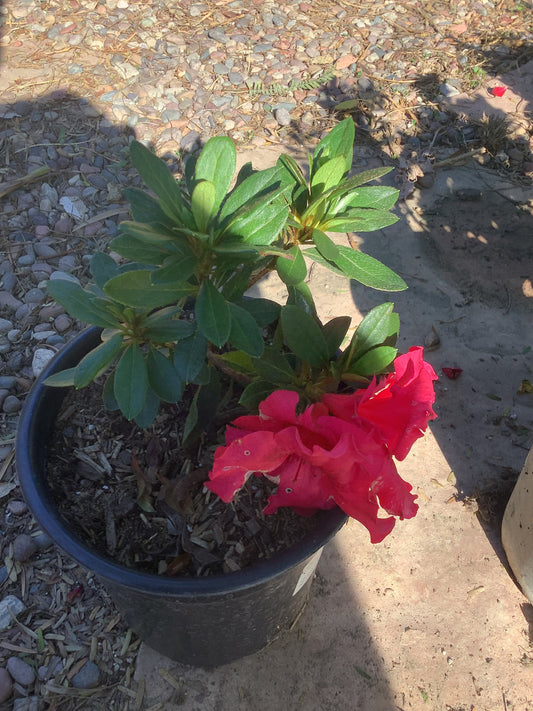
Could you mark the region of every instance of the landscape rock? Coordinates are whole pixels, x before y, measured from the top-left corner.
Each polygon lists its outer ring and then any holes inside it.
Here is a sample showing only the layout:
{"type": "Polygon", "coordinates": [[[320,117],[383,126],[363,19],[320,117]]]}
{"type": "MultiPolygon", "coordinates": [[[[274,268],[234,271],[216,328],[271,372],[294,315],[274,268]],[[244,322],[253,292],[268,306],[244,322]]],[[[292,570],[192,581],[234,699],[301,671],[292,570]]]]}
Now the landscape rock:
{"type": "Polygon", "coordinates": [[[23,612],[26,609],[24,603],[14,595],[6,595],[0,602],[0,631],[8,629],[13,624],[12,615],[17,616],[23,612]]]}
{"type": "Polygon", "coordinates": [[[32,536],[25,534],[18,534],[14,540],[13,545],[13,553],[14,559],[20,562],[26,561],[32,557],[38,549],[32,536]]]}
{"type": "Polygon", "coordinates": [[[4,667],[0,667],[0,704],[4,703],[8,699],[11,697],[13,690],[13,683],[12,678],[8,671],[4,667]]]}
{"type": "Polygon", "coordinates": [[[46,366],[54,356],[54,352],[47,348],[38,348],[34,353],[32,361],[32,371],[35,378],[39,377],[39,376],[46,366]]]}
{"type": "Polygon", "coordinates": [[[30,665],[18,657],[13,656],[8,659],[7,664],[7,669],[13,680],[25,687],[29,687],[34,684],[36,677],[34,670],[30,665]]]}
{"type": "Polygon", "coordinates": [[[98,686],[100,679],[100,671],[97,665],[91,661],[87,661],[78,673],[73,676],[72,681],[73,688],[82,689],[89,689],[98,686]]]}

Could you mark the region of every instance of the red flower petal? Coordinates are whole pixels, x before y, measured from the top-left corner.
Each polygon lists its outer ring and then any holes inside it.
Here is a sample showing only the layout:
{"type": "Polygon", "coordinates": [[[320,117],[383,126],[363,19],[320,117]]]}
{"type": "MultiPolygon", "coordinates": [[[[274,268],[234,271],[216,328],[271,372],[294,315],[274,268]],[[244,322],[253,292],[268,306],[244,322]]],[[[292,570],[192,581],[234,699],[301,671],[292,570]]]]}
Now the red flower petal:
{"type": "Polygon", "coordinates": [[[459,378],[463,371],[461,368],[451,367],[442,367],[442,370],[444,374],[445,375],[450,379],[454,380],[459,378]]]}
{"type": "Polygon", "coordinates": [[[489,90],[492,95],[498,97],[502,97],[505,93],[507,89],[507,87],[503,86],[495,86],[497,87],[493,87],[489,90]]]}

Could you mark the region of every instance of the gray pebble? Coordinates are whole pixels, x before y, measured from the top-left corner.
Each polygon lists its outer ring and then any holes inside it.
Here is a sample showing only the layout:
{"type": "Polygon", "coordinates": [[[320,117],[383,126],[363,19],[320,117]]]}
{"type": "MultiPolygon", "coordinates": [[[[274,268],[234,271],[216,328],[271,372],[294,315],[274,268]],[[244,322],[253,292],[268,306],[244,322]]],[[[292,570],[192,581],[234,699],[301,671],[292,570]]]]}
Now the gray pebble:
{"type": "Polygon", "coordinates": [[[372,91],[374,88],[373,82],[368,78],[363,76],[360,76],[357,81],[359,90],[363,92],[372,91]]]}
{"type": "Polygon", "coordinates": [[[3,403],[2,408],[3,412],[7,414],[13,414],[17,412],[21,409],[22,404],[16,396],[12,395],[8,395],[5,399],[3,403]]]}
{"type": "Polygon", "coordinates": [[[64,313],[64,308],[59,304],[53,303],[55,304],[48,305],[40,309],[39,314],[39,320],[42,322],[49,321],[50,319],[54,319],[61,314],[64,313]]]}
{"type": "Polygon", "coordinates": [[[73,275],[63,271],[58,271],[53,272],[50,276],[50,280],[65,279],[73,282],[79,284],[79,279],[73,275]]]}
{"type": "Polygon", "coordinates": [[[2,281],[3,287],[5,291],[12,292],[17,282],[17,276],[12,272],[8,272],[2,276],[2,281]]]}
{"type": "Polygon", "coordinates": [[[13,327],[13,322],[7,319],[1,318],[0,319],[0,334],[5,334],[9,332],[13,327]]]}
{"type": "Polygon", "coordinates": [[[52,350],[43,348],[38,348],[35,352],[32,361],[32,369],[34,377],[37,378],[41,373],[55,354],[52,350]]]}
{"type": "Polygon", "coordinates": [[[170,122],[175,120],[179,120],[181,116],[181,112],[179,110],[171,109],[164,109],[161,114],[161,120],[166,123],[170,123],[170,122]]]}
{"type": "Polygon", "coordinates": [[[13,711],[43,711],[45,707],[45,701],[40,697],[33,695],[28,697],[18,698],[14,700],[13,711]]]}
{"type": "Polygon", "coordinates": [[[25,322],[26,318],[30,315],[32,311],[32,307],[28,304],[22,304],[15,310],[15,318],[16,322],[21,324],[25,322]]]}
{"type": "Polygon", "coordinates": [[[13,690],[13,685],[11,676],[6,668],[0,667],[0,704],[4,702],[11,697],[13,690]]]}
{"type": "Polygon", "coordinates": [[[180,148],[185,151],[190,151],[194,149],[200,138],[200,134],[196,131],[193,130],[188,133],[181,139],[180,144],[180,148]]]}
{"type": "Polygon", "coordinates": [[[37,546],[32,536],[25,534],[20,534],[14,539],[13,546],[13,553],[14,559],[20,562],[28,561],[37,551],[37,546]]]}
{"type": "Polygon", "coordinates": [[[65,314],[59,314],[54,321],[54,326],[57,331],[61,333],[67,330],[72,326],[72,322],[70,318],[65,314]]]}
{"type": "Polygon", "coordinates": [[[57,252],[54,248],[47,244],[43,244],[38,242],[34,245],[34,249],[37,255],[42,259],[49,259],[57,256],[57,252]]]}
{"type": "Polygon", "coordinates": [[[8,332],[7,337],[10,342],[10,343],[14,343],[18,341],[20,336],[22,332],[21,329],[13,329],[8,332]]]}
{"type": "Polygon", "coordinates": [[[35,544],[40,551],[46,550],[52,546],[54,542],[52,538],[45,532],[42,532],[33,537],[35,544]]]}
{"type": "Polygon", "coordinates": [[[30,304],[38,304],[43,302],[46,298],[45,294],[41,289],[37,288],[32,288],[27,291],[24,297],[25,303],[30,304]]]}
{"type": "Polygon", "coordinates": [[[284,108],[279,108],[274,112],[274,116],[277,122],[281,126],[286,126],[290,125],[291,121],[291,117],[289,111],[284,108]]]}
{"type": "Polygon", "coordinates": [[[72,679],[72,684],[74,688],[81,689],[89,689],[98,686],[100,679],[100,672],[98,667],[93,661],[88,661],[72,679]]]}
{"type": "Polygon", "coordinates": [[[225,44],[228,40],[228,38],[224,32],[224,31],[219,28],[214,28],[209,30],[207,34],[209,38],[221,43],[225,44]]]}
{"type": "Polygon", "coordinates": [[[17,516],[23,515],[28,511],[28,507],[25,501],[19,500],[14,499],[9,502],[7,506],[7,511],[11,514],[17,516]]]}
{"type": "Polygon", "coordinates": [[[0,309],[4,308],[10,311],[14,311],[19,308],[23,304],[20,300],[16,298],[10,293],[5,291],[0,291],[0,309]]]}
{"type": "Polygon", "coordinates": [[[17,380],[15,376],[0,376],[0,388],[4,388],[8,390],[14,389],[17,383],[17,380]]]}
{"type": "Polygon", "coordinates": [[[7,669],[14,681],[25,687],[30,687],[35,681],[36,676],[32,667],[28,664],[18,657],[10,657],[7,662],[7,669]]]}
{"type": "Polygon", "coordinates": [[[42,342],[46,341],[49,337],[57,335],[55,331],[49,330],[45,330],[47,331],[35,332],[34,332],[33,336],[34,340],[39,341],[37,342],[42,342]]]}
{"type": "Polygon", "coordinates": [[[12,617],[11,613],[16,617],[26,609],[24,603],[14,595],[8,595],[0,601],[0,630],[6,630],[12,625],[12,617]]]}
{"type": "Polygon", "coordinates": [[[229,72],[228,77],[229,80],[232,84],[237,85],[241,84],[243,81],[243,75],[238,72],[229,72]]]}
{"type": "Polygon", "coordinates": [[[8,579],[9,575],[9,573],[6,566],[4,564],[0,569],[0,585],[1,585],[8,579]]]}
{"type": "Polygon", "coordinates": [[[450,84],[451,83],[445,82],[440,87],[440,92],[444,97],[448,98],[456,96],[462,93],[458,89],[450,84]]]}

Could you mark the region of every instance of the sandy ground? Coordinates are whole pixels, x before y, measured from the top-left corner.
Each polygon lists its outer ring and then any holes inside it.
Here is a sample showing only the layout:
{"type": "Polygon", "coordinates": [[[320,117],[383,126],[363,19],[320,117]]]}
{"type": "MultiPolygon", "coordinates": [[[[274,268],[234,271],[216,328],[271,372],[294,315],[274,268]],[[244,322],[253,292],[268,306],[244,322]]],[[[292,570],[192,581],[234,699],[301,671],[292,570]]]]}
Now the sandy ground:
{"type": "MultiPolygon", "coordinates": [[[[146,682],[146,700],[167,711],[272,711],[277,708],[376,711],[430,709],[440,711],[524,711],[533,708],[533,652],[528,631],[533,609],[511,578],[500,543],[499,524],[503,508],[533,440],[533,394],[518,394],[522,380],[532,380],[533,249],[532,230],[533,191],[473,162],[436,171],[435,184],[397,207],[402,219],[395,226],[358,240],[362,250],[379,258],[398,271],[410,285],[408,291],[385,297],[395,302],[402,324],[400,347],[438,340],[438,345],[425,353],[441,378],[437,385],[437,419],[398,470],[418,490],[420,509],[416,519],[399,523],[389,538],[373,547],[364,528],[351,521],[327,548],[321,560],[309,603],[292,632],[253,657],[210,671],[178,665],[143,646],[138,657],[136,678],[146,682]],[[443,366],[463,369],[455,381],[443,375],[443,366]]],[[[348,289],[345,281],[315,266],[309,277],[323,319],[349,313],[356,322],[384,296],[356,285],[348,289]]],[[[276,162],[276,149],[253,150],[248,157],[258,168],[276,162]]],[[[260,286],[269,297],[284,296],[274,280],[260,286]]]]}

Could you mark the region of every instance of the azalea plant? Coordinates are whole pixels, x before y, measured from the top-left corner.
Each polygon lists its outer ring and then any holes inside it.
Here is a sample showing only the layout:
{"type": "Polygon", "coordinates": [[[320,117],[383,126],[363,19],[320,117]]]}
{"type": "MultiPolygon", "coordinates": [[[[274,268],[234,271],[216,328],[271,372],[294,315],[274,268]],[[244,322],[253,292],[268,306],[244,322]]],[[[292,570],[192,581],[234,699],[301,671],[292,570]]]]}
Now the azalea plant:
{"type": "Polygon", "coordinates": [[[403,459],[434,416],[433,369],[423,360],[421,347],[398,356],[399,318],[388,301],[371,310],[349,339],[350,317],[340,316],[322,324],[306,279],[309,260],[374,289],[392,292],[407,288],[400,277],[376,259],[333,241],[327,232],[369,232],[389,226],[398,219],[391,211],[399,192],[391,187],[365,185],[388,172],[387,167],[350,176],[353,155],[354,123],[348,117],[321,140],[309,160],[308,178],[293,159],[283,154],[273,168],[257,171],[248,163],[235,176],[236,150],[228,137],[210,138],[198,156],[188,159],[182,180],[176,180],[165,163],[139,142],[131,143],[131,160],[151,192],[128,188],[132,219],[120,223],[120,233],[110,245],[116,256],[97,252],[91,260],[92,283],[85,287],[68,280],[49,281],[49,293],[79,320],[101,327],[101,344],[87,354],[77,366],[48,378],[48,385],[82,388],[104,375],[104,405],[145,427],[152,424],[162,402],[178,403],[187,391],[192,399],[182,438],[184,444],[199,441],[219,414],[238,398],[243,414],[226,428],[226,444],[218,447],[207,487],[229,502],[250,475],[266,476],[277,484],[264,513],[289,505],[303,515],[337,505],[368,527],[373,541],[382,540],[392,529],[395,518],[413,517],[417,508],[409,486],[398,474],[392,458],[403,459]],[[286,304],[248,296],[248,290],[269,272],[276,272],[288,290],[286,304]],[[381,507],[392,517],[377,516],[381,507]]]}

